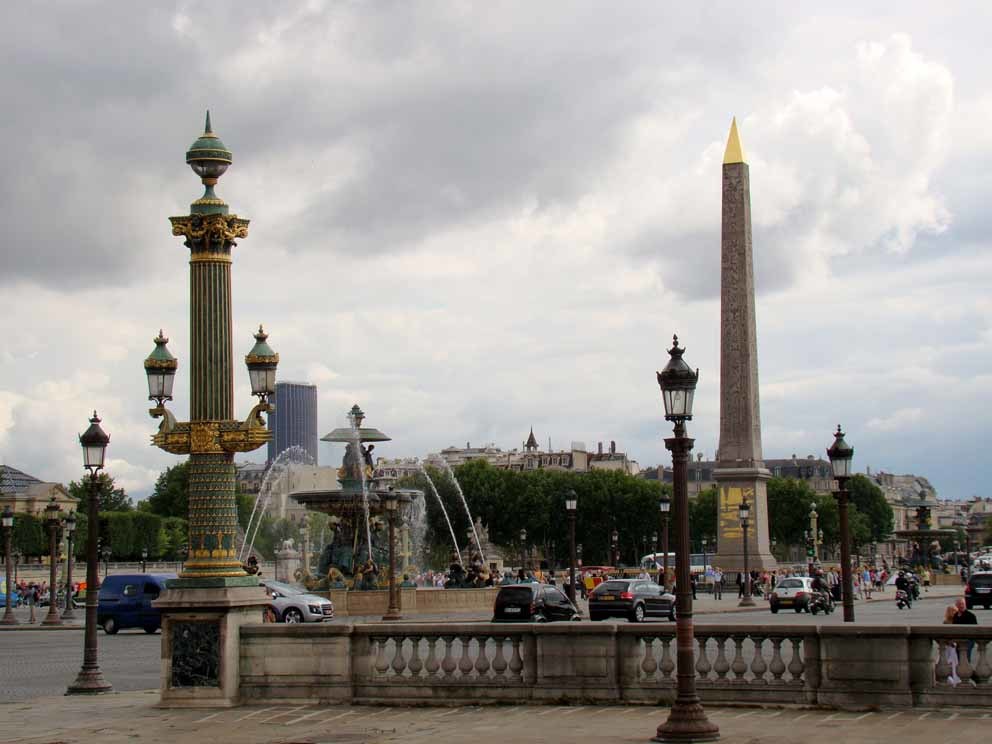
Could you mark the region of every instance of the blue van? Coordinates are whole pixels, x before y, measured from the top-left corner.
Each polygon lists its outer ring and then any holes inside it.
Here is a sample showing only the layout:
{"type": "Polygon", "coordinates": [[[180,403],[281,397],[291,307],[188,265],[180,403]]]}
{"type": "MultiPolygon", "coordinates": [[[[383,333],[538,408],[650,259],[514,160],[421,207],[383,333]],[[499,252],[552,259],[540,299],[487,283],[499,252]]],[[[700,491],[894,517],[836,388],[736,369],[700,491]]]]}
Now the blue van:
{"type": "Polygon", "coordinates": [[[97,622],[107,634],[116,634],[120,629],[133,628],[143,628],[147,634],[155,633],[161,626],[161,611],[151,605],[158,599],[168,580],[176,578],[176,574],[127,574],[125,575],[112,575],[104,579],[99,591],[97,622]]]}

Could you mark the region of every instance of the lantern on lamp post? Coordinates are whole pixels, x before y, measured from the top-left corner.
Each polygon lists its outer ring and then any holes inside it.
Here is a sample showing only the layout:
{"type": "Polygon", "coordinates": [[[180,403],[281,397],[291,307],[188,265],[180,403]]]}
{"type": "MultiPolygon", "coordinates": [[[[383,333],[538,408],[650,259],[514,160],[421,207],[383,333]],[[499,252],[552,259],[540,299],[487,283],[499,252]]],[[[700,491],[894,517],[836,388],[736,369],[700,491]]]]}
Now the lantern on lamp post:
{"type": "Polygon", "coordinates": [[[698,370],[693,371],[683,359],[684,349],[679,347],[675,335],[668,363],[662,372],[657,373],[657,380],[662,393],[666,420],[674,422],[674,437],[664,439],[666,448],[673,453],[673,491],[675,503],[675,515],[678,521],[676,557],[676,584],[677,694],[667,720],[659,726],[654,740],[662,742],[711,741],[719,739],[719,728],[707,718],[695,686],[694,636],[690,568],[687,473],[689,456],[695,441],[686,435],[685,423],[692,419],[693,398],[698,378],[698,370]]]}
{"type": "Polygon", "coordinates": [[[662,583],[667,593],[669,586],[669,516],[671,505],[671,501],[667,496],[663,496],[659,502],[659,516],[662,523],[662,541],[663,563],[663,576],[662,583]]]}

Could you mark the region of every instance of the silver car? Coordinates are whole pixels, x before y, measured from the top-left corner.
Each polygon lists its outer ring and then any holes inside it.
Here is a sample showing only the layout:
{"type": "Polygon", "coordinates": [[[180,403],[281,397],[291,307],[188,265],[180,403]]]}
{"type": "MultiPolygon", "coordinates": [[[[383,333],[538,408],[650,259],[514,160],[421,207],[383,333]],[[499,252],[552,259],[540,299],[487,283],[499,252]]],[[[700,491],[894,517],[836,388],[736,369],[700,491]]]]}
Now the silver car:
{"type": "Polygon", "coordinates": [[[333,603],[328,599],[309,593],[292,585],[276,581],[263,581],[261,585],[265,586],[272,600],[271,604],[276,614],[276,621],[288,623],[320,622],[334,618],[334,610],[333,603]]]}

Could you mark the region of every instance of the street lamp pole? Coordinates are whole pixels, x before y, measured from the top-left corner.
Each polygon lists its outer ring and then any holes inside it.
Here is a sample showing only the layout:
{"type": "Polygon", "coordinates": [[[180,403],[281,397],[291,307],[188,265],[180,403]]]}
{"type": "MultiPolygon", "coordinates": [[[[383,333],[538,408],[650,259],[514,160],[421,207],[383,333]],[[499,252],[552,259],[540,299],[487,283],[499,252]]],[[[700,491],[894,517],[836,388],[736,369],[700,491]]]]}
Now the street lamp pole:
{"type": "Polygon", "coordinates": [[[814,503],[811,507],[809,518],[810,528],[810,535],[812,540],[813,558],[812,562],[814,565],[818,563],[820,559],[819,549],[817,540],[818,534],[817,528],[818,522],[818,516],[815,505],[814,503]]]}
{"type": "Polygon", "coordinates": [[[395,556],[395,521],[398,508],[398,501],[393,494],[389,492],[384,501],[384,508],[387,514],[388,526],[389,583],[389,606],[386,613],[382,619],[386,621],[393,621],[402,619],[398,598],[398,590],[395,575],[396,571],[395,556]]]}
{"type": "Polygon", "coordinates": [[[73,579],[72,575],[74,558],[74,534],[76,527],[76,517],[75,512],[69,512],[65,520],[65,526],[67,537],[67,546],[66,585],[66,599],[65,608],[61,618],[64,620],[75,619],[73,604],[73,579]]]}
{"type": "Polygon", "coordinates": [[[12,605],[12,569],[11,536],[14,520],[14,514],[9,504],[4,508],[0,522],[2,526],[4,542],[6,593],[4,614],[0,624],[7,625],[17,625],[18,621],[13,612],[12,605]]]}
{"type": "Polygon", "coordinates": [[[109,692],[113,687],[103,678],[98,662],[97,617],[99,585],[98,568],[99,494],[98,471],[103,468],[106,447],[109,443],[109,437],[99,425],[100,421],[95,411],[89,427],[80,439],[84,454],[84,467],[90,471],[90,491],[87,505],[86,600],[83,663],[75,681],[67,690],[67,694],[96,693],[109,692]]]}
{"type": "Polygon", "coordinates": [[[611,562],[615,568],[619,568],[619,563],[620,561],[618,544],[619,534],[615,527],[611,532],[610,536],[611,544],[611,562]]]}
{"type": "Polygon", "coordinates": [[[739,504],[739,517],[743,535],[744,568],[743,587],[743,596],[739,602],[739,606],[744,607],[751,607],[755,605],[754,601],[751,595],[751,577],[749,568],[748,531],[749,525],[750,505],[746,498],[739,504]]]}
{"type": "Polygon", "coordinates": [[[573,604],[576,600],[576,543],[575,536],[576,528],[577,496],[574,490],[570,489],[567,494],[566,501],[566,510],[568,515],[569,529],[570,568],[569,577],[569,597],[573,604]]]}
{"type": "Polygon", "coordinates": [[[669,586],[669,514],[671,506],[671,501],[666,495],[659,500],[659,512],[662,525],[662,541],[663,563],[663,585],[667,593],[669,586]]]}
{"type": "Polygon", "coordinates": [[[838,490],[833,494],[837,500],[838,506],[841,547],[843,622],[854,622],[853,592],[849,526],[847,482],[851,475],[851,468],[854,451],[843,439],[844,435],[839,424],[835,436],[835,440],[827,452],[832,468],[834,477],[838,484],[838,490]]]}
{"type": "Polygon", "coordinates": [[[63,625],[58,611],[57,592],[58,532],[61,525],[62,510],[53,496],[45,510],[46,519],[49,535],[50,580],[49,585],[49,607],[47,616],[41,623],[46,626],[54,626],[63,625]]]}
{"type": "Polygon", "coordinates": [[[667,720],[658,727],[654,741],[663,742],[713,741],[719,738],[719,728],[707,718],[695,687],[693,610],[690,583],[690,558],[687,475],[689,454],[695,441],[686,436],[685,422],[691,420],[693,399],[698,376],[683,359],[684,349],[679,348],[676,335],[665,370],[656,374],[663,398],[666,420],[674,421],[674,437],[664,439],[666,448],[673,453],[673,489],[675,501],[675,514],[678,520],[676,568],[676,584],[677,694],[667,720]]]}

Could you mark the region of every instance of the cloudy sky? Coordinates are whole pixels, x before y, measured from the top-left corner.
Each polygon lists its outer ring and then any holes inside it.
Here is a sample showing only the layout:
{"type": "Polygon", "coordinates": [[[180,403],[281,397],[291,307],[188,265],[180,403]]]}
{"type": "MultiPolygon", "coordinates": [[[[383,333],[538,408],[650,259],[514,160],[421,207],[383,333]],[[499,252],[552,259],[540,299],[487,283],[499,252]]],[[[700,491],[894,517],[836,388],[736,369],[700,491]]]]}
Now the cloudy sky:
{"type": "MultiPolygon", "coordinates": [[[[712,457],[718,432],[720,179],[722,154],[731,117],[737,116],[751,168],[763,433],[766,458],[823,453],[836,423],[845,425],[859,468],[926,475],[944,498],[987,494],[984,455],[990,433],[989,174],[992,164],[989,4],[892,4],[890,13],[852,3],[713,4],[706,11],[660,3],[160,2],[123,11],[117,2],[6,3],[0,13],[2,271],[0,275],[0,458],[41,478],[66,482],[82,473],[77,436],[95,406],[112,436],[109,471],[138,497],[175,458],[152,448],[142,363],[160,326],[181,362],[174,411],[185,417],[188,398],[188,251],[170,233],[167,217],[185,213],[202,188],[183,160],[208,108],[235,161],[217,189],[236,213],[252,219],[249,237],[234,250],[235,354],[244,356],[261,321],[281,355],[280,376],[319,384],[321,432],[339,426],[354,401],[395,441],[379,448],[384,456],[417,455],[452,444],[519,446],[530,430],[556,447],[612,440],[646,466],[669,461],[660,439],[668,432],[654,376],[676,331],[701,374],[693,432],[699,450],[712,457]]],[[[250,408],[247,374],[238,366],[236,398],[241,416],[250,408]]],[[[322,443],[322,462],[338,461],[341,453],[322,443]]]]}

